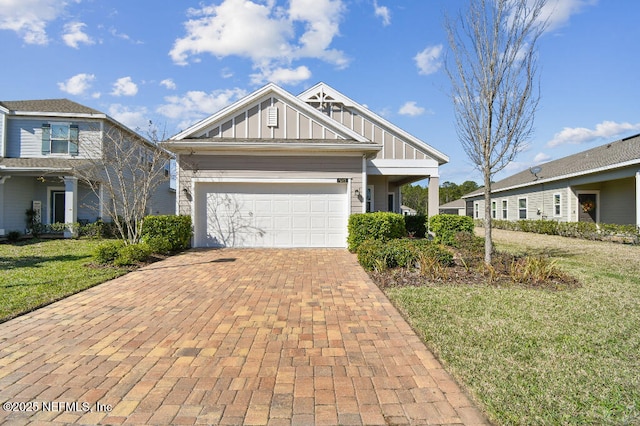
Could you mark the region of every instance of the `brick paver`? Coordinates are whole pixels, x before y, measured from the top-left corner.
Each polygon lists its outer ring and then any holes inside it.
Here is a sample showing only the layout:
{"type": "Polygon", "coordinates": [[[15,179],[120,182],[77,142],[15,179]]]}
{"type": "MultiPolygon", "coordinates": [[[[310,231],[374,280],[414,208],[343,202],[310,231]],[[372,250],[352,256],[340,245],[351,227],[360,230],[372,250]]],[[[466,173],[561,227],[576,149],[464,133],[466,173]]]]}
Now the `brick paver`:
{"type": "Polygon", "coordinates": [[[249,424],[253,425],[308,424],[382,425],[387,424],[488,424],[484,416],[446,372],[357,263],[354,255],[339,249],[278,250],[228,249],[193,251],[162,261],[0,325],[0,403],[8,402],[0,412],[0,423],[169,424],[249,424]]]}

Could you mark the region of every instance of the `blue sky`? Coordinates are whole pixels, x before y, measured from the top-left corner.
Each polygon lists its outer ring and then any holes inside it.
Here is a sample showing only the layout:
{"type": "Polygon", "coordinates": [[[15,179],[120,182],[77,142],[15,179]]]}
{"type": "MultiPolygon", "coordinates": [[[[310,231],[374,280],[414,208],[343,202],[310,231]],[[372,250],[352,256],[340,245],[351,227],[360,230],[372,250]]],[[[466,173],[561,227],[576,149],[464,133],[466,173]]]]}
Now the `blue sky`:
{"type": "MultiPolygon", "coordinates": [[[[102,111],[133,128],[146,129],[149,120],[165,128],[168,137],[271,81],[296,95],[321,80],[451,157],[449,163],[441,168],[441,182],[481,181],[481,175],[470,163],[457,140],[448,80],[442,65],[448,50],[443,23],[445,13],[454,16],[466,5],[466,0],[189,0],[162,2],[145,0],[0,0],[0,48],[4,58],[0,73],[0,100],[67,98],[102,111]]],[[[533,137],[527,149],[499,175],[498,179],[539,163],[561,157],[640,132],[640,25],[640,2],[633,0],[548,0],[549,28],[539,42],[541,98],[533,137]]]]}

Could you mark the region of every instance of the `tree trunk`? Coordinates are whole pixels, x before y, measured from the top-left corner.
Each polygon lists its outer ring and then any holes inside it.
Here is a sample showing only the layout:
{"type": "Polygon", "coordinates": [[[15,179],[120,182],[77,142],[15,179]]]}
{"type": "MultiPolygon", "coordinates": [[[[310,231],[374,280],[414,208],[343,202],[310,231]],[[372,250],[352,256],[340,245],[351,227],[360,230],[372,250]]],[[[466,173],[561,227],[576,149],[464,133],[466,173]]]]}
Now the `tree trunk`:
{"type": "Polygon", "coordinates": [[[492,225],[491,216],[491,176],[490,171],[485,168],[484,173],[484,196],[485,206],[484,213],[485,255],[484,260],[486,265],[490,265],[492,261],[492,234],[491,223],[492,225]]]}

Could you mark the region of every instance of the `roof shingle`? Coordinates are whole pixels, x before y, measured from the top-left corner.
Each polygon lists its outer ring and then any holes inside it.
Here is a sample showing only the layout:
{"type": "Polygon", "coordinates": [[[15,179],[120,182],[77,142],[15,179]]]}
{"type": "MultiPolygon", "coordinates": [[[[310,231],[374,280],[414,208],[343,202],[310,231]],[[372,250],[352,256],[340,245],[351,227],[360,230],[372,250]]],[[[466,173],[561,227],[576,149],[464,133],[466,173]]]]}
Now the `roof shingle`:
{"type": "Polygon", "coordinates": [[[63,113],[93,114],[104,115],[102,112],[85,106],[67,99],[45,99],[43,100],[29,100],[7,101],[0,101],[0,104],[11,111],[28,112],[63,113]]]}

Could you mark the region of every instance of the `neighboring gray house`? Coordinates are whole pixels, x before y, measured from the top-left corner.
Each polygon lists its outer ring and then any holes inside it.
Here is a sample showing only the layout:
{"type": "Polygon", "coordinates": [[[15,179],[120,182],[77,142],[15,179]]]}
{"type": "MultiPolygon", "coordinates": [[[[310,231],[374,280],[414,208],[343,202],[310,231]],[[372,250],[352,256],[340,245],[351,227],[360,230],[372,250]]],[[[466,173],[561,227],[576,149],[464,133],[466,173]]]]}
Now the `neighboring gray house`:
{"type": "Polygon", "coordinates": [[[466,202],[462,199],[458,199],[442,205],[440,205],[439,210],[439,214],[447,214],[458,215],[462,216],[466,215],[466,202]]]}
{"type": "MultiPolygon", "coordinates": [[[[93,222],[101,215],[101,200],[73,174],[78,165],[88,164],[90,159],[102,154],[102,150],[108,142],[104,136],[109,129],[116,128],[132,135],[131,140],[138,140],[143,149],[150,149],[152,145],[121,124],[101,112],[66,99],[53,99],[49,100],[0,101],[0,236],[12,231],[24,232],[26,228],[26,211],[31,208],[35,211],[40,223],[47,224],[60,223],[93,222]]],[[[152,212],[168,214],[175,212],[175,191],[170,190],[168,181],[160,186],[151,204],[152,212]]]]}
{"type": "Polygon", "coordinates": [[[192,216],[194,227],[194,246],[317,247],[346,247],[347,223],[349,214],[371,211],[401,211],[400,186],[429,177],[431,215],[437,214],[439,166],[449,161],[447,156],[323,83],[319,83],[296,97],[275,84],[269,84],[174,136],[163,144],[167,149],[177,154],[178,212],[192,216]]]}
{"type": "MultiPolygon", "coordinates": [[[[580,221],[616,224],[634,224],[640,226],[640,134],[540,165],[521,172],[492,184],[492,193],[491,210],[493,218],[509,220],[530,219],[542,219],[573,222],[580,221]]],[[[463,196],[476,219],[484,219],[484,203],[482,189],[463,196]]]]}

